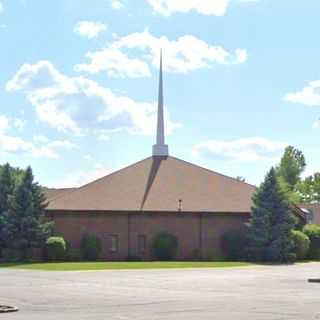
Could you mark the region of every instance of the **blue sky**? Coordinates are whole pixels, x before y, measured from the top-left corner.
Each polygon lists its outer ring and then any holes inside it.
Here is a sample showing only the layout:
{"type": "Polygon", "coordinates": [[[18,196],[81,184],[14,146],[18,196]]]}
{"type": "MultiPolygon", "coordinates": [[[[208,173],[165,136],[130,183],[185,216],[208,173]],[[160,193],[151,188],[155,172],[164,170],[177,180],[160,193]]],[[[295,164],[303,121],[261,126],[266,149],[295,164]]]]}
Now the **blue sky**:
{"type": "Polygon", "coordinates": [[[54,1],[32,0],[0,0],[0,164],[7,162],[20,167],[32,166],[38,181],[43,185],[56,187],[77,186],[151,155],[152,145],[155,139],[155,119],[158,79],[159,47],[164,49],[164,78],[167,142],[172,155],[231,176],[244,176],[249,183],[259,183],[271,165],[276,165],[286,145],[293,145],[304,152],[308,165],[306,175],[320,170],[319,144],[320,124],[320,76],[319,67],[320,47],[318,39],[320,2],[316,0],[301,1],[277,0],[191,0],[187,1],[175,0],[94,0],[90,1],[58,0],[54,1]]]}

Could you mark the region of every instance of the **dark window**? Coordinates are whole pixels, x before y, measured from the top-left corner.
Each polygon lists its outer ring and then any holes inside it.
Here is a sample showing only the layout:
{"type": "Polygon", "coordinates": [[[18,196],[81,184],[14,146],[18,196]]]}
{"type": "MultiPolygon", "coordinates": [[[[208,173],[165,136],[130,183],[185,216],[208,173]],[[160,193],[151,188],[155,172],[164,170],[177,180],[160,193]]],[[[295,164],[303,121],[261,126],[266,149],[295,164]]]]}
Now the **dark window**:
{"type": "Polygon", "coordinates": [[[119,239],[118,235],[112,235],[111,238],[111,251],[113,252],[117,252],[119,248],[119,239]]]}
{"type": "Polygon", "coordinates": [[[138,249],[139,253],[144,253],[146,250],[146,235],[138,235],[138,249]]]}

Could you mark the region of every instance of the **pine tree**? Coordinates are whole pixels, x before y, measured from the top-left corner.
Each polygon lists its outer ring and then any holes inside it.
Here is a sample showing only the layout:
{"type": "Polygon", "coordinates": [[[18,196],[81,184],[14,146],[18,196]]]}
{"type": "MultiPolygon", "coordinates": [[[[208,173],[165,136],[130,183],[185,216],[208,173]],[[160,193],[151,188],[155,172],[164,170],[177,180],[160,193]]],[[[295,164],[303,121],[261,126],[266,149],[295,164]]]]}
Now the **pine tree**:
{"type": "Polygon", "coordinates": [[[291,214],[288,201],[278,182],[275,169],[271,168],[264,181],[258,189],[253,198],[254,205],[252,209],[252,214],[249,226],[249,236],[250,240],[249,255],[252,260],[261,261],[286,262],[290,261],[292,257],[293,241],[292,243],[291,232],[294,226],[294,219],[291,214]]]}
{"type": "Polygon", "coordinates": [[[0,167],[0,214],[8,211],[8,198],[11,193],[12,193],[13,185],[13,180],[11,176],[11,170],[9,164],[5,164],[1,169],[0,167]]]}
{"type": "Polygon", "coordinates": [[[13,180],[11,174],[11,169],[9,165],[10,164],[7,164],[0,168],[0,257],[2,249],[6,246],[6,244],[8,236],[8,202],[9,196],[12,192],[13,186],[13,180]]]}
{"type": "Polygon", "coordinates": [[[31,168],[29,166],[26,171],[23,172],[15,187],[12,195],[9,200],[9,225],[10,233],[12,236],[12,240],[11,238],[13,248],[20,250],[23,258],[25,256],[27,249],[38,245],[47,238],[50,232],[51,224],[44,221],[44,210],[45,205],[43,201],[44,197],[41,189],[37,184],[33,183],[33,176],[31,168]]]}

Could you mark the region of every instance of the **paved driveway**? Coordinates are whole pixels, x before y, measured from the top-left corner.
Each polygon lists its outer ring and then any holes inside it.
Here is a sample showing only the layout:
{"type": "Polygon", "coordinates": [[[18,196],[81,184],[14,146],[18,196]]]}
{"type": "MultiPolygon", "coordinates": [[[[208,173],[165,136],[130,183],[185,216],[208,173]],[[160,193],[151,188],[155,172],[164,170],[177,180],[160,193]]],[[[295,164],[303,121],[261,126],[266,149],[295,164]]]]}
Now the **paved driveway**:
{"type": "Polygon", "coordinates": [[[311,263],[293,266],[250,267],[231,269],[199,269],[131,271],[47,272],[0,269],[0,302],[20,306],[20,312],[13,314],[0,314],[0,319],[53,320],[93,319],[97,320],[124,319],[162,319],[187,320],[192,319],[207,320],[242,319],[251,320],[270,319],[274,320],[281,319],[320,319],[320,284],[311,284],[306,281],[309,277],[320,277],[320,264],[311,263]]]}

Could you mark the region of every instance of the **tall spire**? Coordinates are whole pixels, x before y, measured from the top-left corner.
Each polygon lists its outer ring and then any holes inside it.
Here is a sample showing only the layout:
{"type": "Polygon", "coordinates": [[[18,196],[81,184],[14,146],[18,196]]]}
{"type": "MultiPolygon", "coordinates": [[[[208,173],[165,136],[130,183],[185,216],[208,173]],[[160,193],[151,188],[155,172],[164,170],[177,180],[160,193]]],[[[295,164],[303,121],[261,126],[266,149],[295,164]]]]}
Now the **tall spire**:
{"type": "Polygon", "coordinates": [[[157,118],[157,128],[156,143],[153,147],[153,156],[168,156],[168,145],[165,144],[164,122],[164,116],[163,95],[163,80],[162,59],[162,50],[161,48],[160,55],[160,63],[159,84],[158,109],[157,118]]]}

